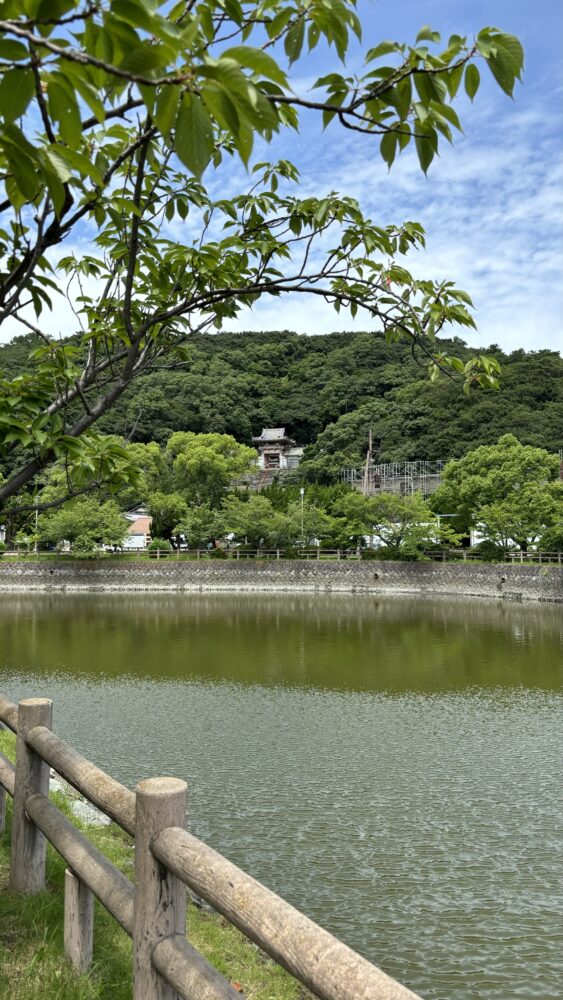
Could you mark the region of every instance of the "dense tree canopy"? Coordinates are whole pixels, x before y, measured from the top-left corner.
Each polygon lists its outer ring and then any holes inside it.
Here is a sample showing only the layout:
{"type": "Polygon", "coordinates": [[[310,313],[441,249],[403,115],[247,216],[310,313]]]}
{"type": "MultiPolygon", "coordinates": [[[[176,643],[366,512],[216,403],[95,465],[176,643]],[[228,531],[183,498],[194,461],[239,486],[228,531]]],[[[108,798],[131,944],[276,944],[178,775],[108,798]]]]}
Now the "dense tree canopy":
{"type": "Polygon", "coordinates": [[[356,534],[376,536],[380,544],[395,552],[401,551],[408,555],[415,555],[424,549],[439,544],[453,544],[459,540],[451,528],[440,521],[420,493],[405,496],[385,493],[369,497],[356,492],[351,492],[346,496],[339,503],[340,510],[346,521],[356,534]]]}
{"type": "Polygon", "coordinates": [[[483,527],[488,537],[506,547],[514,541],[525,550],[528,543],[537,541],[546,529],[563,523],[563,484],[559,479],[560,464],[558,457],[542,449],[521,444],[515,435],[503,435],[496,445],[482,446],[467,453],[462,459],[448,463],[444,471],[442,484],[432,498],[432,506],[438,512],[455,516],[455,526],[462,530],[472,527],[483,527]]]}
{"type": "Polygon", "coordinates": [[[473,100],[480,83],[478,63],[487,67],[502,90],[511,96],[524,62],[519,40],[494,28],[484,28],[472,39],[455,34],[443,43],[438,33],[425,26],[411,45],[385,41],[368,48],[360,76],[340,73],[351,35],[362,36],[354,0],[312,0],[300,6],[289,0],[263,0],[256,4],[210,0],[98,0],[94,3],[77,0],[3,0],[0,15],[0,211],[0,324],[3,334],[32,329],[42,341],[35,368],[15,382],[0,382],[0,427],[9,469],[0,487],[0,503],[14,497],[48,465],[63,459],[73,482],[75,468],[88,469],[94,482],[111,478],[112,463],[121,468],[124,456],[115,444],[97,464],[96,424],[141,374],[181,361],[186,343],[195,332],[217,327],[262,296],[290,292],[321,296],[336,308],[365,309],[391,341],[403,339],[428,362],[433,378],[445,369],[466,384],[495,382],[497,368],[491,357],[464,362],[441,350],[434,337],[450,324],[472,325],[470,297],[449,281],[415,280],[402,264],[405,253],[425,243],[421,225],[407,221],[384,227],[364,216],[357,202],[343,194],[301,198],[296,168],[287,160],[257,164],[251,159],[255,136],[269,143],[275,134],[297,128],[302,108],[318,116],[320,125],[365,132],[368,154],[377,149],[388,166],[411,143],[425,173],[443,140],[462,127],[453,103],[461,85],[473,100]],[[316,99],[294,93],[287,72],[304,50],[323,43],[335,49],[324,76],[315,82],[316,99]],[[229,199],[214,197],[203,181],[207,167],[221,180],[235,155],[250,169],[248,184],[229,199]],[[65,288],[76,313],[76,337],[69,342],[52,338],[45,315],[65,288]],[[88,239],[88,252],[74,252],[69,237],[88,239]]]}
{"type": "MultiPolygon", "coordinates": [[[[228,433],[247,445],[263,426],[286,426],[289,434],[301,444],[308,445],[304,467],[308,480],[338,481],[342,467],[363,463],[371,428],[377,460],[388,461],[419,458],[448,460],[482,444],[494,444],[502,435],[513,431],[521,442],[555,452],[563,447],[563,358],[550,351],[504,353],[497,347],[487,349],[503,367],[499,390],[480,389],[466,396],[448,379],[432,383],[403,344],[390,344],[368,332],[335,333],[323,336],[301,336],[288,332],[202,335],[189,342],[190,362],[179,370],[149,374],[132,388],[100,422],[100,429],[142,442],[156,441],[164,445],[175,431],[228,433]]],[[[0,366],[11,379],[24,371],[33,340],[30,335],[0,348],[0,366]]],[[[449,352],[465,359],[473,351],[459,340],[445,343],[449,352]]]]}
{"type": "Polygon", "coordinates": [[[121,544],[126,534],[127,524],[117,503],[112,499],[101,503],[94,497],[82,497],[73,500],[62,507],[42,516],[39,520],[38,541],[47,542],[57,545],[64,540],[70,543],[74,555],[89,555],[94,553],[97,547],[103,545],[116,546],[121,544]]]}

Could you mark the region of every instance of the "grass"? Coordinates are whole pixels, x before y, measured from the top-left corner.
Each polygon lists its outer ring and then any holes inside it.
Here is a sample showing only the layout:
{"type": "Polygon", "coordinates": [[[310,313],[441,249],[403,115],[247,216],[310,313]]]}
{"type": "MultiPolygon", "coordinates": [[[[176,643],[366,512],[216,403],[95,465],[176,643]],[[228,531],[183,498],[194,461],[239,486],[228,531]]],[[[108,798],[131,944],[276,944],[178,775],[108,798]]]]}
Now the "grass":
{"type": "MultiPolygon", "coordinates": [[[[88,974],[78,975],[65,959],[63,945],[63,894],[65,861],[48,845],[46,890],[32,897],[25,897],[9,891],[11,800],[7,795],[8,803],[6,833],[0,836],[0,997],[4,1000],[132,1000],[132,951],[130,939],[101,905],[95,901],[94,960],[88,974]]],[[[189,937],[192,944],[249,1000],[313,1000],[309,993],[223,918],[190,905],[188,916],[189,937]]],[[[51,796],[57,805],[117,867],[132,879],[134,864],[133,840],[116,825],[101,827],[87,826],[71,815],[69,798],[58,791],[51,796]]],[[[0,730],[0,749],[7,757],[14,758],[15,740],[11,732],[0,730]]]]}

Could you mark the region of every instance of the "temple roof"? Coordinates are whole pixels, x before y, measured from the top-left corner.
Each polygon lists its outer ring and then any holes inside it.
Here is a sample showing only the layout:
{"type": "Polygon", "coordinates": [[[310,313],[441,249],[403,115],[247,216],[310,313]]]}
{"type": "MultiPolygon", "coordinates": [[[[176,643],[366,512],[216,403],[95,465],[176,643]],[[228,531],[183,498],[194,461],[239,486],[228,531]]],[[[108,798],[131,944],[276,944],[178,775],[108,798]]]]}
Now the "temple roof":
{"type": "Polygon", "coordinates": [[[286,439],[285,426],[280,428],[263,428],[260,436],[254,437],[253,441],[281,441],[286,439]]]}
{"type": "Polygon", "coordinates": [[[260,436],[256,436],[252,438],[253,443],[258,445],[275,444],[284,444],[295,445],[295,443],[290,437],[286,435],[286,431],[285,427],[279,427],[277,428],[263,428],[260,436]]]}

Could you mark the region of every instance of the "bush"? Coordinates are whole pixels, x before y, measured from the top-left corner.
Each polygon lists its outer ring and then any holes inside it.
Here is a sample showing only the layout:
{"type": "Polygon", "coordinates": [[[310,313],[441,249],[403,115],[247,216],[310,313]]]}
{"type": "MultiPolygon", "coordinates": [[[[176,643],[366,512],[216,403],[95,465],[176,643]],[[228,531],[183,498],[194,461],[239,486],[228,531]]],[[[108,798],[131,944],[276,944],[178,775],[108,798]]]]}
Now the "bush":
{"type": "MultiPolygon", "coordinates": [[[[423,553],[409,552],[400,549],[384,546],[374,550],[368,550],[373,552],[373,555],[368,557],[378,561],[404,561],[411,562],[421,560],[425,558],[423,553]]],[[[366,558],[366,553],[362,552],[362,558],[366,558]]]]}
{"type": "Polygon", "coordinates": [[[221,548],[215,548],[208,551],[208,558],[217,559],[228,559],[228,554],[226,550],[221,548]]]}
{"type": "Polygon", "coordinates": [[[71,558],[80,560],[105,558],[109,555],[107,552],[92,545],[76,542],[68,554],[71,558]]]}
{"type": "Polygon", "coordinates": [[[7,546],[5,542],[0,542],[0,555],[6,551],[7,551],[7,546]]]}
{"type": "Polygon", "coordinates": [[[539,547],[543,552],[563,552],[563,525],[561,526],[556,526],[546,529],[542,535],[539,547]]]}
{"type": "Polygon", "coordinates": [[[471,551],[479,553],[485,561],[494,562],[504,562],[505,558],[505,551],[502,546],[499,545],[491,540],[485,540],[474,546],[471,551]]]}
{"type": "Polygon", "coordinates": [[[160,538],[153,538],[150,543],[148,547],[148,552],[156,552],[157,550],[161,552],[167,552],[167,553],[172,551],[172,546],[169,540],[160,538]]]}

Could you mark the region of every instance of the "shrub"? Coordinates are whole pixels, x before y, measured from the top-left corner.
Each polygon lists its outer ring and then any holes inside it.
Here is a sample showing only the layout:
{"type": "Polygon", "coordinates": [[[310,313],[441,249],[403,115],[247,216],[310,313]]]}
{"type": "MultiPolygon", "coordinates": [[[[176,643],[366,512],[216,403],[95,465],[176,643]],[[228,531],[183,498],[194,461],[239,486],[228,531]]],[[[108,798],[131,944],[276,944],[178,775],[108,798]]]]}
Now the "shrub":
{"type": "Polygon", "coordinates": [[[543,552],[563,552],[563,525],[559,526],[556,526],[546,529],[542,535],[539,547],[543,552]]]}
{"type": "Polygon", "coordinates": [[[0,555],[6,551],[7,551],[7,546],[5,542],[0,542],[0,555]]]}
{"type": "MultiPolygon", "coordinates": [[[[392,547],[383,546],[375,550],[369,550],[374,553],[369,558],[379,561],[418,561],[425,558],[423,553],[411,552],[392,547]]],[[[362,558],[366,558],[366,553],[362,552],[362,558]]]]}
{"type": "Polygon", "coordinates": [[[169,540],[160,538],[153,538],[150,543],[148,547],[148,552],[156,552],[157,550],[163,552],[172,552],[172,546],[169,540]]]}
{"type": "Polygon", "coordinates": [[[208,557],[214,559],[228,559],[228,554],[225,549],[219,548],[215,548],[208,551],[208,557]]]}
{"type": "Polygon", "coordinates": [[[487,539],[474,546],[473,551],[479,553],[485,561],[494,562],[504,562],[505,554],[504,548],[491,540],[487,539]]]}

